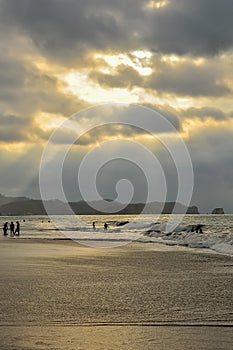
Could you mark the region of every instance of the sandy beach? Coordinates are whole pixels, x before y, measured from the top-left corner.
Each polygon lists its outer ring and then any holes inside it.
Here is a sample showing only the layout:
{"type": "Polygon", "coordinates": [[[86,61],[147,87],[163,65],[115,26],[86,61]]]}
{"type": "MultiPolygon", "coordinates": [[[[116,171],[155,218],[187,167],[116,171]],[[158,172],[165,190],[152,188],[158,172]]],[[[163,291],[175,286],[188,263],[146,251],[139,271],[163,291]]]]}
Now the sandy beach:
{"type": "Polygon", "coordinates": [[[177,247],[169,247],[157,244],[146,244],[134,243],[121,247],[110,249],[87,248],[71,241],[33,240],[2,239],[0,243],[0,262],[1,266],[0,285],[0,348],[5,350],[64,349],[168,349],[232,349],[233,307],[233,257],[214,253],[177,247]]]}

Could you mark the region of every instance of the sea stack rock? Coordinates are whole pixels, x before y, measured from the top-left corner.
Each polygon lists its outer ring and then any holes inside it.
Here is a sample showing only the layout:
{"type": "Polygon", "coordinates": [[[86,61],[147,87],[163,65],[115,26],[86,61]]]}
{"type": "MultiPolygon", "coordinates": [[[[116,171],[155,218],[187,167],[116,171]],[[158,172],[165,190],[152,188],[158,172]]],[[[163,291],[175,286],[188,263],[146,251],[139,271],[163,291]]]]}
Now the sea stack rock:
{"type": "Polygon", "coordinates": [[[192,207],[188,207],[187,212],[187,214],[199,214],[199,211],[197,206],[190,206],[192,207]]]}
{"type": "Polygon", "coordinates": [[[224,212],[223,208],[215,208],[212,212],[212,214],[224,214],[224,212]]]}

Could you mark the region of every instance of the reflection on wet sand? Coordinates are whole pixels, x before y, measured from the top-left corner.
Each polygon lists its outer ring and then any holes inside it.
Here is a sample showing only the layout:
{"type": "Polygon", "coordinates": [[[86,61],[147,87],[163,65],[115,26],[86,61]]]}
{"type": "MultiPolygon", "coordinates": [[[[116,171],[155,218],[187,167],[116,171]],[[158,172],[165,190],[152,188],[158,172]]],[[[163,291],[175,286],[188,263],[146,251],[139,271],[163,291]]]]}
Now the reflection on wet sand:
{"type": "Polygon", "coordinates": [[[0,243],[0,340],[1,348],[5,350],[45,350],[64,349],[68,350],[85,349],[97,350],[114,349],[179,349],[183,350],[192,349],[222,349],[231,350],[233,338],[232,334],[233,320],[232,304],[233,294],[232,285],[233,257],[214,254],[209,251],[203,252],[187,248],[167,247],[163,245],[134,243],[130,245],[113,249],[86,248],[71,241],[6,240],[0,243]]]}

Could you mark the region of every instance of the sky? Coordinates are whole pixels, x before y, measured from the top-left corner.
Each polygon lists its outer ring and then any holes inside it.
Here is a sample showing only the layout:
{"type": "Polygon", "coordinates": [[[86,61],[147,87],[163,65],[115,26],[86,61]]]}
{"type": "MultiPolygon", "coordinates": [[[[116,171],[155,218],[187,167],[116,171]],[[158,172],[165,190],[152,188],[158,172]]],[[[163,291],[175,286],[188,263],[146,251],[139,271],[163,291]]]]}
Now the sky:
{"type": "Polygon", "coordinates": [[[108,155],[99,168],[96,179],[98,190],[103,198],[117,198],[116,184],[122,179],[128,179],[134,188],[134,194],[123,184],[123,202],[129,194],[136,201],[144,201],[148,196],[148,178],[155,176],[155,185],[150,200],[157,199],[156,193],[160,193],[162,177],[158,179],[156,175],[161,170],[158,164],[150,170],[134,163],[134,158],[125,160],[124,156],[135,142],[135,155],[140,153],[137,148],[140,143],[147,154],[153,153],[161,166],[165,175],[167,186],[166,200],[176,200],[177,186],[176,163],[159,139],[158,134],[171,145],[176,145],[178,137],[184,141],[191,157],[194,176],[193,194],[191,204],[197,205],[202,212],[209,212],[215,207],[223,207],[226,213],[233,213],[233,68],[233,2],[228,0],[45,0],[0,0],[0,193],[13,196],[23,195],[39,199],[39,176],[42,154],[53,132],[58,130],[56,141],[52,141],[54,152],[65,149],[75,134],[78,139],[70,149],[64,162],[64,191],[69,200],[81,200],[81,191],[77,178],[80,164],[92,151],[94,159],[102,159],[103,155],[108,155]],[[152,135],[142,128],[121,124],[127,109],[132,118],[143,120],[143,106],[160,114],[173,126],[174,130],[152,130],[152,135]],[[75,127],[68,131],[60,126],[76,113],[75,127]],[[119,118],[119,107],[106,108],[106,104],[121,104],[124,111],[119,118]],[[136,113],[134,106],[141,106],[136,113]],[[85,113],[91,107],[92,113],[85,113]],[[82,130],[87,131],[80,137],[82,130]],[[97,106],[104,104],[102,109],[97,106]]]}

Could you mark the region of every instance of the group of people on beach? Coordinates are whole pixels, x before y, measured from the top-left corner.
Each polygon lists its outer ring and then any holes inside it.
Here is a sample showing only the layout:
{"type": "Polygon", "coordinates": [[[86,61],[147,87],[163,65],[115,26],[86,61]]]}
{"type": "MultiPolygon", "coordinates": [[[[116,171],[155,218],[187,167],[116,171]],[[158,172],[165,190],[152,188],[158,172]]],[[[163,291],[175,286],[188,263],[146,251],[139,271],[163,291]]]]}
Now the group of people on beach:
{"type": "Polygon", "coordinates": [[[3,235],[6,236],[8,235],[8,231],[10,228],[10,236],[12,237],[16,236],[20,236],[20,225],[19,221],[16,221],[16,226],[13,221],[10,224],[10,226],[8,226],[8,222],[5,222],[3,226],[3,235]]]}
{"type": "Polygon", "coordinates": [[[191,232],[202,233],[203,233],[202,227],[205,225],[199,224],[197,225],[192,225],[190,229],[191,232]]]}
{"type": "MultiPolygon", "coordinates": [[[[105,221],[104,225],[104,229],[107,230],[108,229],[108,225],[105,221]]],[[[94,230],[96,229],[96,225],[94,221],[92,225],[94,230]]]]}

